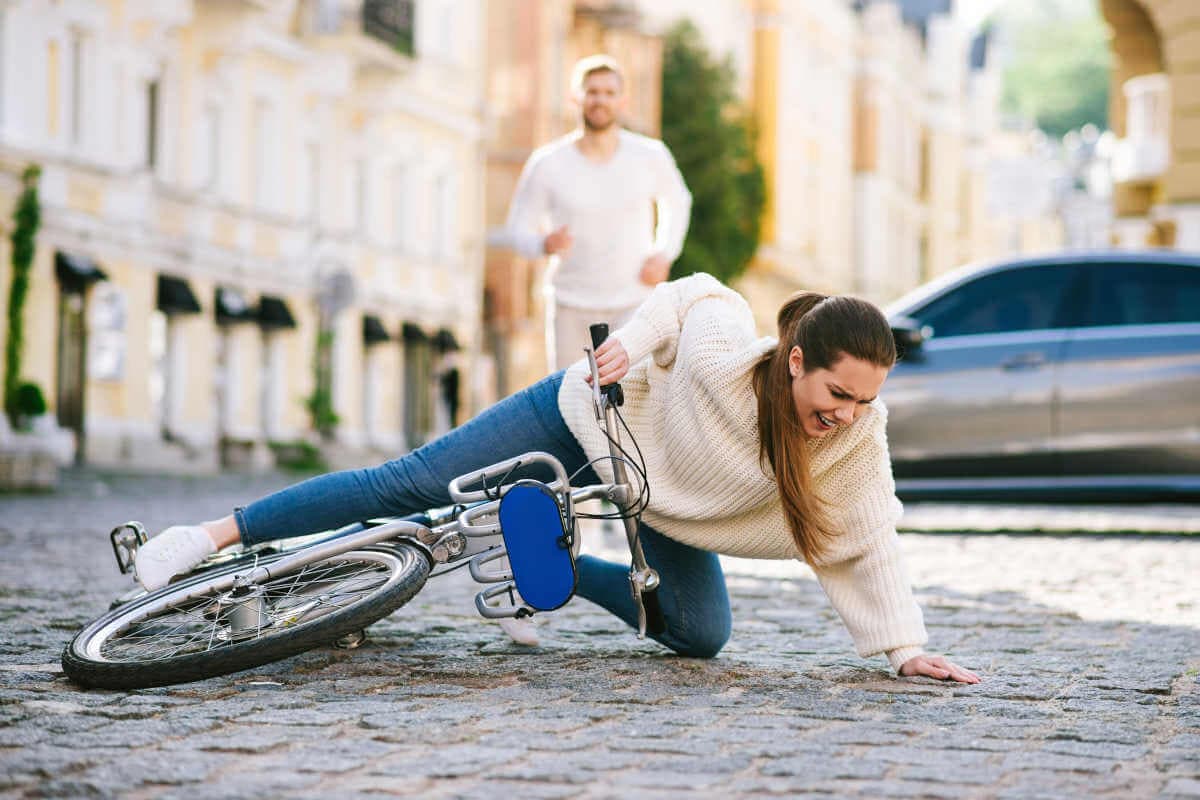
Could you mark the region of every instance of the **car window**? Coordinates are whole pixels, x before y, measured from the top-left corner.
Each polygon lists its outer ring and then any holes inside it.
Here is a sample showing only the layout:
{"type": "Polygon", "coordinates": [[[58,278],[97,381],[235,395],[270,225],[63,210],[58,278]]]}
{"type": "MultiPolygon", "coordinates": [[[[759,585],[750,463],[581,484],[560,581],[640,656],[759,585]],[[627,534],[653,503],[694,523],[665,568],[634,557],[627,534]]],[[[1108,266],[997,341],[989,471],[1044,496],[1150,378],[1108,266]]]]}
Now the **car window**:
{"type": "Polygon", "coordinates": [[[911,315],[923,325],[931,327],[936,337],[1012,332],[1060,327],[1066,323],[1064,315],[1078,271],[1076,265],[1044,265],[1017,268],[988,274],[961,285],[935,299],[911,315]]]}
{"type": "Polygon", "coordinates": [[[1092,286],[1090,316],[1085,324],[1094,326],[1111,325],[1136,325],[1193,322],[1200,322],[1200,269],[1183,265],[1143,263],[1119,264],[1098,264],[1089,266],[1092,286]]]}

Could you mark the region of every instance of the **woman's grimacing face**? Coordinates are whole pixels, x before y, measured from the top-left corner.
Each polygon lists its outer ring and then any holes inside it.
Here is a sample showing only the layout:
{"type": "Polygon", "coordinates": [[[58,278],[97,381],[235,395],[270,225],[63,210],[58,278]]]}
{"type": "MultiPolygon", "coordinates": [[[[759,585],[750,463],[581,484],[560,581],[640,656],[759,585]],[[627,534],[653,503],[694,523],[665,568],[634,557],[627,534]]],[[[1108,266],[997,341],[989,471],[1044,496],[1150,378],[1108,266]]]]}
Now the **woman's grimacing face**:
{"type": "Polygon", "coordinates": [[[887,368],[844,354],[827,369],[804,370],[802,349],[796,345],[789,353],[789,370],[792,376],[791,388],[796,411],[804,434],[811,438],[819,438],[833,431],[838,425],[850,425],[877,395],[889,372],[887,368]]]}

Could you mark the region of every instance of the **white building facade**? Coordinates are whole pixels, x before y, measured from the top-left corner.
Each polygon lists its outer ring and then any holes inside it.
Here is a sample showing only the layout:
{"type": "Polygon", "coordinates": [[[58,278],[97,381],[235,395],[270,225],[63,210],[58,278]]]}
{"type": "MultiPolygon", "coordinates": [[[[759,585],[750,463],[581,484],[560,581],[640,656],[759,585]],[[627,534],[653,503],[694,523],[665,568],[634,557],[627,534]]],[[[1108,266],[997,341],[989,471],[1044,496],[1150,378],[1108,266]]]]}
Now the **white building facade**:
{"type": "MultiPolygon", "coordinates": [[[[353,2],[346,0],[124,0],[9,0],[0,3],[0,185],[7,219],[25,165],[40,164],[43,214],[25,319],[25,375],[42,386],[61,423],[76,430],[86,462],[151,468],[210,469],[220,464],[270,464],[270,446],[311,438],[314,408],[322,408],[331,436],[347,455],[395,455],[445,429],[469,402],[457,379],[477,338],[482,275],[483,1],[353,2]]],[[[5,251],[0,280],[7,288],[10,259],[5,251]]]]}

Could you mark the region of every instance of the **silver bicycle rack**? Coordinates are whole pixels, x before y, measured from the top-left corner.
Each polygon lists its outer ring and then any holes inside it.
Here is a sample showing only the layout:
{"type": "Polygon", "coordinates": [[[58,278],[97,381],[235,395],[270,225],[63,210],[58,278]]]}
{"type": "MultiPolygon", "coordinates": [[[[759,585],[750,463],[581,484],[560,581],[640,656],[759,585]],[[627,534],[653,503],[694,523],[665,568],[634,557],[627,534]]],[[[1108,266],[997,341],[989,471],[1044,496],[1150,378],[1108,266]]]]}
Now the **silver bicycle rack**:
{"type": "MultiPolygon", "coordinates": [[[[498,517],[499,499],[495,492],[515,474],[539,465],[550,469],[555,478],[547,485],[570,512],[571,501],[569,478],[563,465],[549,453],[535,451],[497,463],[454,479],[447,489],[456,503],[477,503],[458,516],[458,531],[470,541],[501,535],[501,529],[498,517]]],[[[475,602],[478,613],[485,618],[492,619],[520,616],[524,610],[511,571],[507,566],[507,550],[502,545],[472,556],[468,566],[472,578],[478,583],[494,584],[476,593],[475,602]]]]}

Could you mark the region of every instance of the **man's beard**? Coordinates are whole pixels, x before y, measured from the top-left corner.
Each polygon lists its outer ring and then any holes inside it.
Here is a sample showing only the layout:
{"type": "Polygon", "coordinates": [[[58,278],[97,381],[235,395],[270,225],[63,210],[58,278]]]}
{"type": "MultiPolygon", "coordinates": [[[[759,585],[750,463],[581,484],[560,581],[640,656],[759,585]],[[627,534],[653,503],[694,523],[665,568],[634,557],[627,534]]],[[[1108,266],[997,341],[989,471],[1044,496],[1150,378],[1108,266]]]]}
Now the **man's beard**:
{"type": "Polygon", "coordinates": [[[606,123],[601,125],[594,124],[586,112],[581,115],[584,128],[592,132],[603,132],[611,128],[615,125],[617,120],[615,114],[610,115],[606,123]]]}

